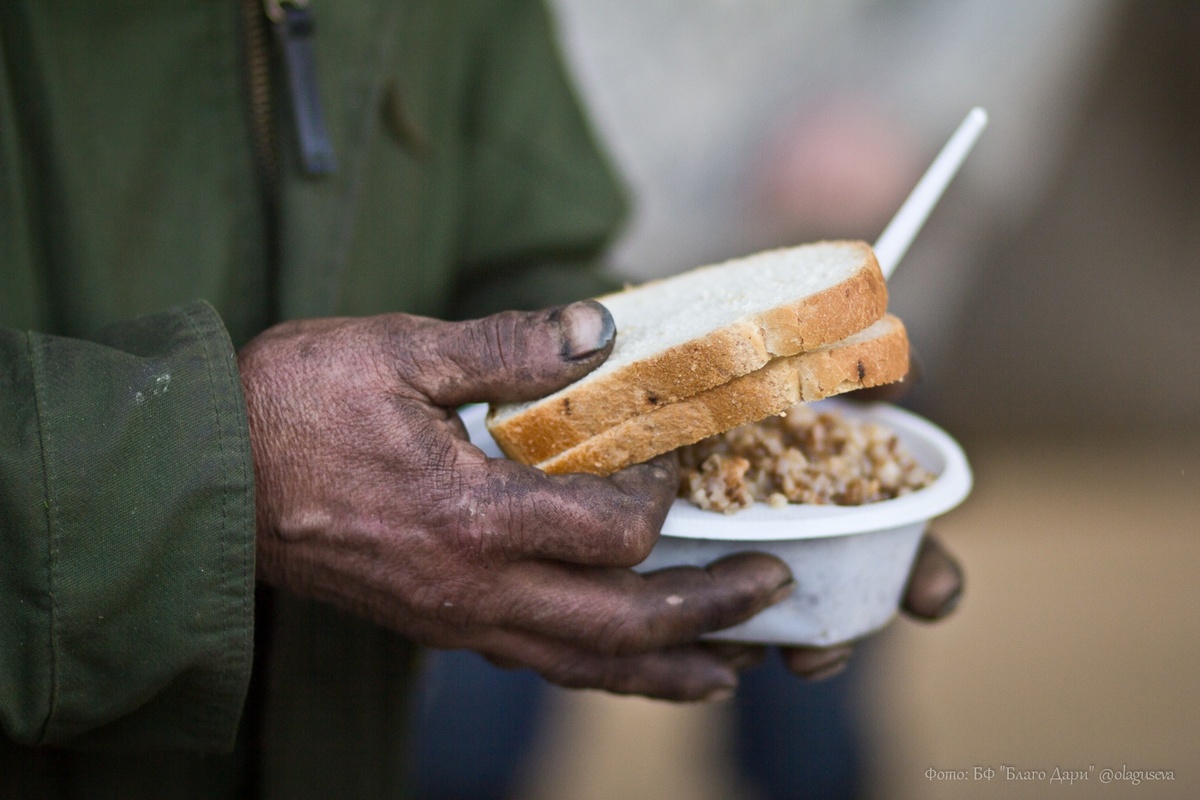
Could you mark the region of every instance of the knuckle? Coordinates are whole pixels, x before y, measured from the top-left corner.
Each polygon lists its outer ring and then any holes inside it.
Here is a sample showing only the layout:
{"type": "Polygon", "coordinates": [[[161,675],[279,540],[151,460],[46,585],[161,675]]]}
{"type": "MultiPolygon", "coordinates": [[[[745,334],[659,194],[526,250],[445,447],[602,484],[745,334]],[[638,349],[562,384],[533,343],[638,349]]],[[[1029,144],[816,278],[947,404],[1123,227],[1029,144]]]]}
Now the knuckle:
{"type": "Polygon", "coordinates": [[[621,539],[614,544],[611,555],[613,566],[630,568],[636,566],[648,558],[657,541],[657,529],[652,526],[635,523],[623,527],[621,539]]]}
{"type": "Polygon", "coordinates": [[[420,373],[423,361],[422,352],[425,348],[422,344],[428,335],[428,326],[421,325],[407,315],[401,314],[391,314],[365,318],[361,323],[364,327],[364,331],[378,343],[377,361],[393,374],[406,378],[420,373]]]}
{"type": "Polygon", "coordinates": [[[593,532],[592,538],[597,548],[596,557],[606,565],[622,567],[634,567],[645,560],[658,542],[663,516],[656,505],[649,504],[644,497],[613,490],[611,485],[593,476],[579,475],[569,477],[592,480],[586,482],[581,480],[572,486],[576,493],[578,527],[593,532]]]}
{"type": "Polygon", "coordinates": [[[648,615],[644,611],[629,609],[622,613],[610,614],[604,621],[597,632],[594,642],[596,651],[607,656],[622,656],[640,652],[649,648],[653,642],[656,625],[652,615],[648,615]]]}
{"type": "MultiPolygon", "coordinates": [[[[491,543],[494,539],[486,524],[482,524],[476,520],[465,520],[454,526],[451,538],[453,554],[456,558],[465,563],[481,563],[486,561],[491,543]]],[[[473,513],[474,505],[468,504],[460,511],[461,515],[469,515],[473,513]]]]}
{"type": "Polygon", "coordinates": [[[625,469],[613,475],[612,478],[628,495],[640,497],[644,500],[666,500],[675,496],[679,483],[679,468],[677,456],[672,453],[625,469]]]}
{"type": "Polygon", "coordinates": [[[504,312],[474,322],[468,326],[469,345],[471,352],[477,356],[479,372],[507,374],[517,372],[521,363],[522,339],[517,323],[517,315],[509,312],[504,312]]]}
{"type": "Polygon", "coordinates": [[[408,594],[407,603],[419,618],[456,626],[465,626],[476,622],[476,605],[472,600],[479,595],[479,590],[466,580],[446,580],[433,585],[413,587],[408,594]]]}
{"type": "Polygon", "coordinates": [[[505,555],[505,551],[510,545],[511,535],[503,513],[498,513],[494,504],[469,487],[464,490],[459,483],[457,496],[447,493],[446,502],[453,510],[446,538],[454,558],[464,563],[486,565],[505,555]]]}
{"type": "Polygon", "coordinates": [[[493,557],[510,561],[519,560],[527,555],[531,539],[536,538],[537,506],[545,500],[536,490],[532,490],[502,471],[492,471],[476,486],[472,487],[465,504],[462,527],[470,536],[475,553],[481,557],[493,557]]]}

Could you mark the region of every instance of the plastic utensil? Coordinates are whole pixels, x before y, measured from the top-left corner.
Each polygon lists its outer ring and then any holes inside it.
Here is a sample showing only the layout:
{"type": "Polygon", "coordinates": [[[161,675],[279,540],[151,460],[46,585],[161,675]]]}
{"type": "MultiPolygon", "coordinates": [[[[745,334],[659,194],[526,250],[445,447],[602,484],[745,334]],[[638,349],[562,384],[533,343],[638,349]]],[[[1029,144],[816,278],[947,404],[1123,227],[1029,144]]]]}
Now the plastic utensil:
{"type": "Polygon", "coordinates": [[[889,278],[917,235],[989,121],[987,113],[982,107],[975,107],[968,114],[944,146],[874,245],[874,251],[884,277],[889,278]]]}

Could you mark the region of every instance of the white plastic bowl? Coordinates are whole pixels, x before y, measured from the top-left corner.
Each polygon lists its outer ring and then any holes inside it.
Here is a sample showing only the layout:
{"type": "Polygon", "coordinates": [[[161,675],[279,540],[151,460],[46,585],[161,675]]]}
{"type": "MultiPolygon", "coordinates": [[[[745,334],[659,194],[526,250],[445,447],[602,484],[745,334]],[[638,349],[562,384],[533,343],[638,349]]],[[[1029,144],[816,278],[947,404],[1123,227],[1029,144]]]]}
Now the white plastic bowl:
{"type": "MultiPolygon", "coordinates": [[[[861,404],[829,399],[813,405],[817,408],[835,408],[847,417],[874,420],[894,431],[918,462],[939,477],[927,488],[898,498],[859,506],[809,505],[793,504],[777,509],[761,503],[731,515],[702,510],[685,500],[676,500],[666,519],[659,542],[637,570],[650,571],[680,565],[703,566],[731,553],[753,551],[770,553],[787,562],[797,582],[791,597],[737,626],[711,634],[706,638],[742,642],[826,646],[854,640],[885,626],[897,612],[911,566],[927,522],[958,505],[971,491],[972,476],[962,449],[946,432],[919,416],[887,404],[861,404]]],[[[491,457],[504,457],[484,426],[486,406],[470,406],[459,411],[473,441],[491,457]]]]}

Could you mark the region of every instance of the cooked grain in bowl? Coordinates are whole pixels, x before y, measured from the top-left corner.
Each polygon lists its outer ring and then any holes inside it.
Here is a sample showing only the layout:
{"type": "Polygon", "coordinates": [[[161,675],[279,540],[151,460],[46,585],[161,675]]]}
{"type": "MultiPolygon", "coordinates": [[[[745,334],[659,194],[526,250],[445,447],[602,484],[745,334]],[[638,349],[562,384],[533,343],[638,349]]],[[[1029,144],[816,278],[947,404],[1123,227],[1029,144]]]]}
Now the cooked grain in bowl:
{"type": "Polygon", "coordinates": [[[679,495],[703,509],[731,514],[760,501],[779,508],[790,503],[857,505],[895,498],[930,485],[936,477],[917,463],[890,429],[877,423],[849,418],[835,411],[816,411],[801,403],[781,415],[740,427],[679,449],[682,471],[679,495]]]}

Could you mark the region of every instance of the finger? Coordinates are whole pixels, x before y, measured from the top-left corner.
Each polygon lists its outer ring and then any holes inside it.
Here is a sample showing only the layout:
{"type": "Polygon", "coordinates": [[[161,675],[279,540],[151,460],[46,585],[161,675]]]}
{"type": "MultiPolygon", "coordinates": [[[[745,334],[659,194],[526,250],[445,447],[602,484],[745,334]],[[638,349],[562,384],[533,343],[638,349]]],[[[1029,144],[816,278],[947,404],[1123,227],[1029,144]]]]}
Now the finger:
{"type": "MultiPolygon", "coordinates": [[[[767,647],[759,645],[751,645],[701,642],[697,645],[711,653],[732,670],[739,673],[762,663],[767,655],[767,647]]],[[[485,654],[485,659],[498,668],[508,670],[525,668],[528,666],[515,658],[485,654]]]]}
{"type": "Polygon", "coordinates": [[[449,413],[445,420],[445,422],[455,437],[464,441],[469,441],[470,435],[465,424],[458,413],[449,413]]]}
{"type": "Polygon", "coordinates": [[[492,662],[510,668],[527,665],[553,684],[574,689],[599,689],[619,694],[633,694],[677,702],[713,701],[731,698],[738,684],[738,668],[720,655],[701,645],[684,645],[631,655],[607,655],[523,631],[492,630],[479,647],[492,662]]]}
{"type": "Polygon", "coordinates": [[[608,655],[631,654],[694,641],[703,634],[734,626],[786,597],[792,591],[792,576],[783,562],[766,554],[742,553],[724,558],[706,567],[678,567],[645,574],[620,569],[575,568],[548,562],[530,562],[514,566],[492,597],[500,616],[486,621],[530,631],[608,655]]]}
{"type": "Polygon", "coordinates": [[[736,670],[740,672],[762,663],[767,653],[767,648],[762,645],[747,644],[731,642],[705,642],[701,645],[712,652],[736,670]]]}
{"type": "Polygon", "coordinates": [[[554,476],[504,459],[482,462],[483,477],[468,488],[474,516],[472,524],[483,530],[503,530],[504,535],[484,537],[484,544],[509,560],[543,559],[593,566],[633,566],[644,560],[657,541],[658,533],[673,502],[679,482],[677,461],[672,454],[620,471],[607,478],[583,474],[554,476]]]}
{"type": "Polygon", "coordinates": [[[402,343],[398,344],[397,355],[406,366],[406,379],[432,401],[443,406],[455,406],[474,401],[511,402],[536,399],[557,390],[584,376],[607,358],[616,337],[615,325],[609,312],[597,302],[589,300],[537,312],[505,312],[480,319],[456,323],[433,321],[407,332],[402,343]]]}
{"type": "Polygon", "coordinates": [[[897,402],[905,397],[921,382],[923,375],[923,370],[920,359],[915,351],[910,348],[909,357],[909,368],[906,374],[898,381],[848,392],[844,397],[863,402],[897,402]]]}
{"type": "Polygon", "coordinates": [[[844,671],[849,662],[854,650],[852,645],[847,644],[823,648],[809,647],[792,647],[780,649],[783,660],[789,670],[807,680],[816,681],[826,679],[844,671]]]}
{"type": "Polygon", "coordinates": [[[918,551],[904,596],[903,607],[910,615],[921,619],[934,620],[944,618],[954,611],[962,596],[964,581],[962,569],[955,559],[945,550],[937,539],[931,535],[926,535],[918,551]]]}

